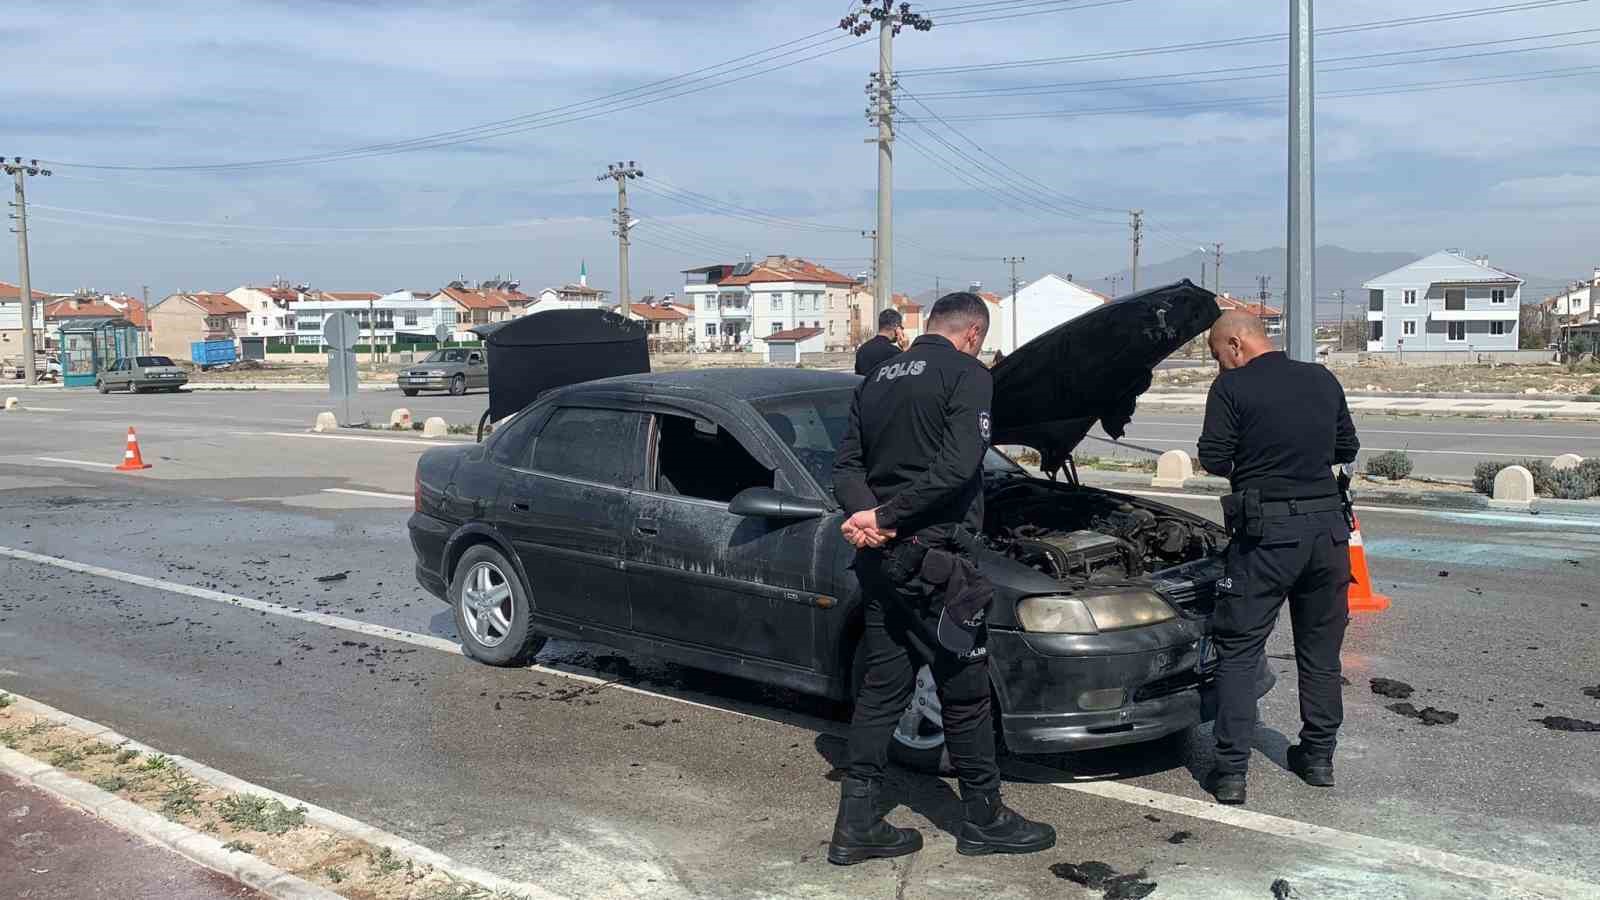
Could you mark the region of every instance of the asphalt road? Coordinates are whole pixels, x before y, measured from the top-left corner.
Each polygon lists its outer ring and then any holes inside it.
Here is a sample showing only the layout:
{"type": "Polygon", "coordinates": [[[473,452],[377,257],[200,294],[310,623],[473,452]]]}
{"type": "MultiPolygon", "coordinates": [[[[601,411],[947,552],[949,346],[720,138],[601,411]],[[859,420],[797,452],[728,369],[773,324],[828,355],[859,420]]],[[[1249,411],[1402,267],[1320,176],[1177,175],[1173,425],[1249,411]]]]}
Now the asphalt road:
{"type": "MultiPolygon", "coordinates": [[[[1009,762],[1008,801],[1061,829],[1060,847],[1036,857],[971,860],[953,853],[960,806],[946,781],[898,772],[894,821],[923,828],[929,847],[908,861],[835,869],[821,859],[838,793],[830,778],[842,748],[837,710],[820,701],[586,645],[552,642],[533,670],[496,670],[402,639],[322,625],[180,593],[188,585],[425,635],[454,638],[449,611],[415,587],[404,529],[414,461],[427,442],[374,435],[306,436],[314,397],[51,395],[58,412],[0,415],[0,546],[105,567],[98,575],[0,555],[0,685],[251,780],[357,817],[477,865],[576,896],[1098,897],[1058,879],[1050,865],[1097,860],[1159,884],[1157,896],[1268,897],[1273,880],[1287,878],[1301,897],[1600,896],[1600,788],[1594,735],[1553,731],[1533,721],[1549,714],[1600,720],[1600,705],[1581,690],[1600,681],[1593,574],[1600,555],[1600,521],[1511,514],[1363,513],[1378,586],[1395,598],[1390,612],[1356,618],[1346,646],[1347,714],[1337,790],[1314,792],[1283,771],[1283,751],[1298,726],[1287,628],[1268,645],[1281,683],[1263,702],[1249,806],[1241,813],[1212,806],[1196,779],[1209,768],[1208,728],[1158,747],[1009,762]],[[1389,711],[1366,683],[1379,675],[1416,685],[1415,703],[1460,713],[1457,724],[1429,727],[1389,711]],[[131,476],[113,471],[126,424],[138,424],[149,471],[131,476]],[[610,687],[566,679],[559,669],[602,674],[610,687]],[[132,585],[117,572],[164,580],[132,585]]],[[[470,399],[437,401],[440,409],[474,409],[470,399]]],[[[1209,515],[1214,500],[1180,501],[1209,515]]]]}

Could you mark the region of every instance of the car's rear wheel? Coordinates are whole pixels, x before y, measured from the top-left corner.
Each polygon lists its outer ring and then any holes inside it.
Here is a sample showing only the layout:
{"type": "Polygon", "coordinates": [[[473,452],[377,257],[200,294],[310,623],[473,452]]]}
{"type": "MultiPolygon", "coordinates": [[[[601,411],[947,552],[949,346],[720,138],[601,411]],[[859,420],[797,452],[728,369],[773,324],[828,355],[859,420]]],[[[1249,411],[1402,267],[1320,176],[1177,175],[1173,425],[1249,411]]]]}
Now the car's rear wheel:
{"type": "Polygon", "coordinates": [[[449,386],[449,394],[455,396],[465,395],[467,388],[467,384],[465,376],[461,374],[457,374],[451,380],[449,386]]]}
{"type": "Polygon", "coordinates": [[[402,394],[407,397],[413,397],[417,396],[418,392],[416,389],[402,388],[402,394]]]}
{"type": "Polygon", "coordinates": [[[468,548],[457,564],[450,592],[456,625],[466,655],[478,661],[497,666],[523,666],[544,647],[547,638],[531,628],[531,602],[513,566],[496,548],[485,543],[468,548]]]}

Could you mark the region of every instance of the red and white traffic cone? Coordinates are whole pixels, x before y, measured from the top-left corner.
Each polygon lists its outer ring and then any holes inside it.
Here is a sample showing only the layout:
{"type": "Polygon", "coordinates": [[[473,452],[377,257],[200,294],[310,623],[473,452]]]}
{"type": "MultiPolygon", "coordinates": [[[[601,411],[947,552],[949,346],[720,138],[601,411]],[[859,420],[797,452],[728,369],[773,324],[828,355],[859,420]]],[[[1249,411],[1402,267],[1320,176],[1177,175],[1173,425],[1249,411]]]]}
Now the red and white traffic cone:
{"type": "Polygon", "coordinates": [[[114,468],[120,471],[137,471],[151,468],[151,464],[144,463],[140,450],[134,427],[130,426],[128,430],[126,446],[122,463],[114,468]]]}

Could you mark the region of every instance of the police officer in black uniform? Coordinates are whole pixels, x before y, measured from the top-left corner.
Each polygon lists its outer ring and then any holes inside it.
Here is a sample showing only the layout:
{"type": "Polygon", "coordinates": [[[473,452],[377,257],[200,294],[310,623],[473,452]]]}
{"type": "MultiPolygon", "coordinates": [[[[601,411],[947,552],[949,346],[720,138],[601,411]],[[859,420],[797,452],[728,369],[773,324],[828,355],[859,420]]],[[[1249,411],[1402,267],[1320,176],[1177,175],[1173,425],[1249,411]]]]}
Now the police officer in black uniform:
{"type": "Polygon", "coordinates": [[[840,807],[828,853],[829,862],[842,865],[912,853],[923,846],[920,833],[885,823],[876,802],[892,732],[912,696],[917,666],[929,664],[938,687],[947,746],[960,780],[965,820],[958,836],[957,851],[969,855],[1034,852],[1054,845],[1054,828],[1025,819],[1001,803],[982,616],[994,591],[974,565],[972,549],[983,522],[982,459],[990,443],[991,372],[976,359],[989,328],[985,301],[970,292],[946,295],[934,305],[924,334],[904,353],[877,367],[857,390],[833,475],[838,498],[850,514],[842,532],[858,550],[855,566],[865,600],[865,629],[858,654],[862,681],[854,711],[840,807]]]}
{"type": "Polygon", "coordinates": [[[1337,733],[1342,721],[1340,654],[1348,616],[1349,523],[1333,465],[1353,462],[1360,447],[1341,385],[1325,367],[1291,360],[1275,351],[1258,318],[1241,311],[1229,311],[1212,327],[1208,344],[1222,371],[1210,390],[1198,449],[1201,465],[1212,474],[1229,477],[1233,493],[1224,498],[1224,516],[1232,537],[1224,577],[1219,583],[1212,633],[1219,653],[1216,765],[1210,786],[1219,803],[1242,804],[1246,797],[1246,774],[1256,719],[1256,675],[1267,639],[1287,597],[1292,621],[1302,723],[1298,744],[1289,749],[1289,767],[1309,785],[1331,787],[1337,733]]]}
{"type": "Polygon", "coordinates": [[[897,310],[885,309],[878,314],[878,334],[858,347],[855,358],[855,374],[864,376],[869,374],[880,365],[901,353],[900,341],[903,337],[903,318],[897,310]]]}

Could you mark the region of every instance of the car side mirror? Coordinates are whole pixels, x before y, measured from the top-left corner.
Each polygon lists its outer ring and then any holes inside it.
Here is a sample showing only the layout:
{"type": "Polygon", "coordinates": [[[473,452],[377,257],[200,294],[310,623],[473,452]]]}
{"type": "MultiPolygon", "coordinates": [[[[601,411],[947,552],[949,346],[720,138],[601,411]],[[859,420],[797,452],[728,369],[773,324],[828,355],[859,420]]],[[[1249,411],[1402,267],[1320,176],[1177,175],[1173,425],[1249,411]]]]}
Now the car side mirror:
{"type": "Polygon", "coordinates": [[[829,512],[821,503],[765,487],[752,487],[739,492],[731,501],[728,508],[730,513],[738,516],[796,520],[821,517],[829,512]]]}

